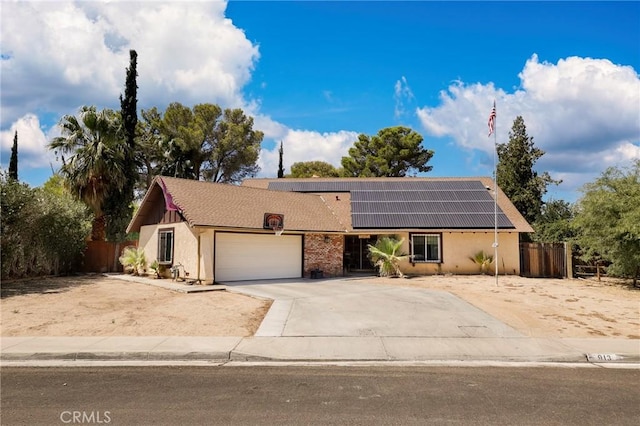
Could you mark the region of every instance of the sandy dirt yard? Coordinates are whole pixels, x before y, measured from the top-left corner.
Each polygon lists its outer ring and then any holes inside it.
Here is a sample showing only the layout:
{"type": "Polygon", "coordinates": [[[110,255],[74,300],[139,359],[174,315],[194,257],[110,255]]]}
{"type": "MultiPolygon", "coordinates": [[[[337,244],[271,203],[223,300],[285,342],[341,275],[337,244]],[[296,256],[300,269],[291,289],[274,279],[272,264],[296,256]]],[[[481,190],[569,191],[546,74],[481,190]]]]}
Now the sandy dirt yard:
{"type": "Polygon", "coordinates": [[[406,279],[396,278],[379,278],[376,282],[388,284],[447,291],[474,305],[526,335],[532,337],[584,338],[605,337],[640,339],[640,289],[634,289],[630,285],[613,280],[603,281],[576,279],[531,279],[515,276],[500,276],[497,284],[494,276],[426,276],[406,279]]]}
{"type": "MultiPolygon", "coordinates": [[[[224,291],[184,294],[149,285],[95,275],[83,277],[43,279],[2,283],[1,302],[1,336],[249,336],[254,334],[272,302],[224,291]]],[[[525,334],[532,337],[613,337],[640,340],[640,291],[621,284],[580,280],[527,279],[519,277],[500,277],[496,287],[494,276],[430,276],[407,279],[362,278],[368,282],[382,285],[405,286],[447,291],[463,299],[525,334]]]]}
{"type": "Polygon", "coordinates": [[[254,334],[272,302],[223,291],[214,291],[185,294],[145,284],[95,275],[84,277],[43,279],[2,283],[1,302],[2,336],[250,336],[254,334]]]}

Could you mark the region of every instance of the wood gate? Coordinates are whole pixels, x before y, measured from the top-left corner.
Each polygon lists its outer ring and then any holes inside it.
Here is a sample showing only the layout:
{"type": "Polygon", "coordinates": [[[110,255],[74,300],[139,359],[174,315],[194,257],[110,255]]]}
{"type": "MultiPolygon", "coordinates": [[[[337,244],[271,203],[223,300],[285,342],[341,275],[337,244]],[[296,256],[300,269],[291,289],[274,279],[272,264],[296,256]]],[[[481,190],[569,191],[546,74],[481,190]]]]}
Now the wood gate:
{"type": "Polygon", "coordinates": [[[524,242],[520,244],[520,261],[521,275],[525,277],[536,278],[562,278],[567,277],[567,268],[565,247],[565,243],[532,243],[524,242]]]}

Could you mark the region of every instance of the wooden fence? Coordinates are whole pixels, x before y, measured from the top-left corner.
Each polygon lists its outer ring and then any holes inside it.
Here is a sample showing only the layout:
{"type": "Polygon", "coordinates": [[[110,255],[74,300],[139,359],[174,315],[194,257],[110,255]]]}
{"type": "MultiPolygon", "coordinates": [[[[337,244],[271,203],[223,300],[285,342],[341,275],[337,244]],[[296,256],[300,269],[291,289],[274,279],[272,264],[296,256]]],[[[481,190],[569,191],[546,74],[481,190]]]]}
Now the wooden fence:
{"type": "Polygon", "coordinates": [[[521,275],[525,277],[536,278],[563,278],[568,276],[568,270],[566,248],[564,243],[520,243],[520,257],[521,275]]]}
{"type": "Polygon", "coordinates": [[[129,246],[137,247],[137,241],[126,241],[118,244],[113,242],[101,241],[88,241],[84,255],[83,266],[83,272],[122,272],[123,268],[118,259],[124,249],[129,246]],[[116,254],[116,249],[119,252],[116,254]]]}
{"type": "Polygon", "coordinates": [[[575,271],[574,276],[581,278],[585,278],[596,277],[599,282],[602,277],[607,277],[607,266],[599,264],[593,265],[577,264],[576,263],[574,267],[575,271]]]}

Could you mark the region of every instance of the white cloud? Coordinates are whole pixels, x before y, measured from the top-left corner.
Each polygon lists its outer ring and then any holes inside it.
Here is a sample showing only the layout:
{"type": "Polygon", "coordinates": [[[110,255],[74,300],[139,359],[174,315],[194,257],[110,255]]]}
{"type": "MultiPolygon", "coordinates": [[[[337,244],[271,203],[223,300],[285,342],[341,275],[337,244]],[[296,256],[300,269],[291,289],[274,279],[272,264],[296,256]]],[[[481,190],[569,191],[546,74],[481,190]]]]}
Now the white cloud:
{"type": "Polygon", "coordinates": [[[119,107],[118,98],[123,89],[130,48],[138,52],[138,98],[141,107],[157,106],[162,109],[170,102],[178,100],[187,105],[202,102],[214,102],[230,108],[243,106],[241,89],[249,81],[255,62],[259,57],[258,50],[232,22],[224,17],[226,2],[218,1],[196,2],[96,2],[57,2],[3,2],[2,22],[2,84],[3,128],[28,112],[76,113],[78,107],[84,104],[115,108],[119,107]]]}
{"type": "MultiPolygon", "coordinates": [[[[14,136],[17,130],[18,138],[18,153],[19,167],[33,168],[47,166],[51,164],[57,164],[54,154],[50,151],[46,149],[46,145],[52,136],[51,134],[45,134],[41,128],[39,120],[37,116],[33,114],[28,114],[18,119],[9,129],[0,132],[0,145],[4,153],[10,151],[13,144],[14,136]]],[[[8,158],[3,158],[3,165],[8,163],[8,158]]]]}
{"type": "Polygon", "coordinates": [[[399,119],[406,115],[407,104],[411,104],[415,97],[411,89],[408,84],[406,77],[402,76],[400,80],[397,80],[394,86],[394,99],[395,103],[394,114],[394,118],[399,119]]]}
{"type": "Polygon", "coordinates": [[[204,102],[217,103],[224,107],[244,107],[257,111],[256,104],[243,100],[242,89],[250,79],[253,68],[259,57],[258,49],[225,15],[226,1],[157,2],[153,1],[63,1],[23,2],[3,2],[1,18],[1,65],[2,145],[3,157],[11,145],[16,127],[19,134],[19,155],[21,168],[46,167],[55,159],[45,146],[57,129],[55,125],[64,114],[76,114],[81,105],[95,105],[99,108],[119,108],[119,96],[123,92],[130,49],[136,50],[138,57],[137,65],[138,101],[141,108],[156,106],[162,110],[171,102],[178,101],[186,105],[204,102]]]}
{"type": "Polygon", "coordinates": [[[450,136],[459,147],[480,150],[492,156],[494,139],[487,137],[487,123],[493,100],[497,100],[497,121],[496,130],[498,143],[506,143],[515,116],[523,116],[528,135],[534,138],[535,145],[546,152],[537,165],[554,177],[571,176],[563,185],[574,189],[592,179],[607,167],[620,164],[639,156],[640,130],[640,78],[632,67],[613,64],[609,60],[574,57],[563,59],[554,64],[539,61],[537,55],[533,55],[526,63],[520,75],[521,87],[510,94],[491,84],[467,84],[457,81],[440,94],[441,106],[419,108],[415,111],[428,134],[440,137],[450,136]]]}
{"type": "Polygon", "coordinates": [[[279,141],[283,141],[283,165],[286,173],[290,173],[290,168],[293,163],[307,161],[325,161],[336,167],[341,167],[341,158],[348,155],[348,150],[358,138],[358,132],[344,131],[323,133],[312,131],[286,129],[272,150],[262,149],[258,163],[261,168],[260,177],[275,177],[277,173],[279,160],[279,141]]]}

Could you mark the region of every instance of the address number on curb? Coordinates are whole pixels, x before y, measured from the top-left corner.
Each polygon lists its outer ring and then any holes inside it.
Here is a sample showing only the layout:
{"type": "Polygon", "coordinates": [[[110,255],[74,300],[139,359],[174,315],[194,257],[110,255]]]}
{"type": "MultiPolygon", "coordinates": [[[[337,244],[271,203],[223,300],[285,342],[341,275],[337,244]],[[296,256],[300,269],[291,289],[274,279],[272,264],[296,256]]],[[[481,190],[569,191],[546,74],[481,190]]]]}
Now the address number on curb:
{"type": "Polygon", "coordinates": [[[586,354],[587,360],[590,362],[604,362],[619,361],[623,359],[623,357],[617,354],[603,353],[601,354],[597,353],[595,354],[586,354]]]}

